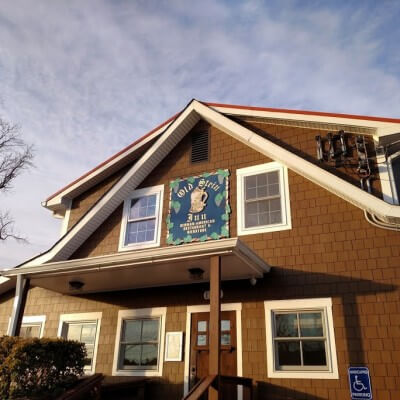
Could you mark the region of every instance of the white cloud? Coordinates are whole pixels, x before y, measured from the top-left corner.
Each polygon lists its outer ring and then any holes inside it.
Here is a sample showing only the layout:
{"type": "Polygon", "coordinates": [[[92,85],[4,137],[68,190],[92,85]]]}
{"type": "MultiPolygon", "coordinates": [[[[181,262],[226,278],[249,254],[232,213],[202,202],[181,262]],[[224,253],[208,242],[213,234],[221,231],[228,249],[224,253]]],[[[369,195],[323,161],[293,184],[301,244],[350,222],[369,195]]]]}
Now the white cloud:
{"type": "Polygon", "coordinates": [[[0,4],[0,114],[12,121],[21,124],[25,139],[35,144],[37,150],[36,169],[17,179],[14,192],[1,199],[1,207],[9,209],[13,213],[20,231],[26,233],[31,242],[28,247],[10,242],[0,245],[0,267],[14,264],[48,248],[58,237],[59,223],[40,207],[40,201],[178,111],[193,97],[203,100],[242,104],[339,112],[396,116],[400,102],[400,83],[396,45],[399,29],[395,23],[400,7],[394,2],[381,2],[376,6],[370,2],[335,2],[335,8],[324,2],[204,1],[200,2],[174,1],[86,1],[50,2],[42,0],[18,0],[0,4]]]}

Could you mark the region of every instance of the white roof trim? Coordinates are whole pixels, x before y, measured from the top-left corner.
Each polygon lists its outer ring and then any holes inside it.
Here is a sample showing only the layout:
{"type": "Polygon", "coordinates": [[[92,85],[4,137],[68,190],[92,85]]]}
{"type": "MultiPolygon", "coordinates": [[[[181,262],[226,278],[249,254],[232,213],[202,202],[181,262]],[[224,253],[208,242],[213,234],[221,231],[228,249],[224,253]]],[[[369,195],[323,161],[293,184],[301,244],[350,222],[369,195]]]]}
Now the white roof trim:
{"type": "Polygon", "coordinates": [[[208,106],[211,108],[221,113],[233,115],[263,118],[302,121],[322,123],[340,125],[344,125],[362,127],[375,130],[374,136],[378,138],[396,133],[400,133],[400,123],[389,122],[364,119],[336,116],[328,116],[297,113],[258,110],[242,108],[218,106],[208,106]]]}
{"type": "Polygon", "coordinates": [[[262,137],[198,101],[193,100],[187,107],[174,121],[165,132],[130,169],[70,231],[48,252],[25,264],[26,266],[37,265],[47,262],[66,260],[130,194],[163,159],[198,121],[203,118],[224,132],[259,152],[285,165],[294,171],[342,198],[359,208],[376,215],[386,222],[400,221],[400,207],[388,204],[370,194],[266,139],[262,137]]]}
{"type": "Polygon", "coordinates": [[[185,260],[196,259],[218,255],[222,256],[234,254],[253,270],[255,276],[260,277],[265,273],[269,272],[270,268],[264,260],[237,238],[228,238],[219,240],[204,242],[198,242],[180,246],[164,247],[126,252],[109,255],[47,263],[43,265],[25,266],[15,269],[4,271],[5,275],[12,277],[20,274],[24,274],[30,277],[39,276],[45,276],[71,273],[75,271],[83,272],[92,271],[98,271],[106,269],[121,269],[129,267],[142,265],[164,263],[173,260],[180,261],[185,260]]]}
{"type": "Polygon", "coordinates": [[[81,192],[79,190],[82,186],[86,190],[95,184],[100,180],[104,179],[103,175],[109,172],[112,167],[117,165],[141,148],[147,143],[162,133],[171,123],[164,125],[149,135],[138,141],[134,146],[130,147],[100,167],[95,169],[90,173],[69,186],[53,197],[43,202],[43,206],[49,209],[56,209],[64,204],[65,198],[69,199],[75,197],[81,192]]]}

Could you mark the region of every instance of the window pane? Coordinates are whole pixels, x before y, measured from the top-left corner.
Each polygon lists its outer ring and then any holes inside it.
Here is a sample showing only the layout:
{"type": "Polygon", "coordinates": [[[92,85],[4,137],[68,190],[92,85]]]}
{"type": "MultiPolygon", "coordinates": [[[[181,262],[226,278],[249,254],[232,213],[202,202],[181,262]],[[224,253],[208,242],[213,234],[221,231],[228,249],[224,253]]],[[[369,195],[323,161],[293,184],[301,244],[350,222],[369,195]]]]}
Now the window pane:
{"type": "Polygon", "coordinates": [[[67,339],[72,340],[81,341],[81,331],[82,327],[81,324],[68,324],[67,339]]]}
{"type": "Polygon", "coordinates": [[[25,338],[30,338],[37,337],[37,339],[40,335],[40,333],[41,325],[28,325],[26,326],[22,325],[20,331],[20,335],[18,336],[25,338]]]}
{"type": "Polygon", "coordinates": [[[276,342],[277,347],[278,359],[278,366],[292,366],[301,365],[300,346],[300,341],[291,342],[276,342]]]}
{"type": "Polygon", "coordinates": [[[86,348],[87,355],[84,361],[84,366],[87,367],[91,367],[93,359],[94,353],[94,347],[95,346],[86,344],[85,346],[86,348]]]}
{"type": "Polygon", "coordinates": [[[155,216],[156,203],[157,199],[157,195],[156,194],[147,196],[131,200],[131,205],[129,215],[129,219],[135,219],[148,217],[155,216]]]}
{"type": "Polygon", "coordinates": [[[157,366],[158,350],[158,345],[156,344],[144,344],[146,345],[142,345],[142,350],[141,365],[144,366],[157,366]]]}
{"type": "Polygon", "coordinates": [[[82,326],[81,337],[81,342],[88,343],[94,343],[96,334],[96,324],[85,324],[82,326]]]}
{"type": "Polygon", "coordinates": [[[142,340],[143,342],[150,341],[158,341],[159,324],[159,320],[145,320],[143,321],[142,340]]]}
{"type": "Polygon", "coordinates": [[[129,342],[136,343],[141,341],[141,335],[142,321],[140,320],[131,320],[127,321],[124,321],[123,332],[123,339],[121,339],[125,342],[129,342]]]}
{"type": "Polygon", "coordinates": [[[303,359],[304,365],[309,365],[322,366],[327,365],[326,356],[325,345],[325,341],[314,341],[308,340],[306,341],[302,341],[303,359]]]}
{"type": "Polygon", "coordinates": [[[275,314],[276,337],[298,337],[298,333],[297,314],[275,314]]]}
{"type": "Polygon", "coordinates": [[[127,239],[126,243],[140,243],[154,240],[155,230],[155,218],[150,220],[141,221],[135,222],[129,222],[127,225],[127,239]]]}
{"type": "Polygon", "coordinates": [[[200,332],[206,332],[207,330],[207,321],[198,321],[197,331],[198,330],[200,332]]]}
{"type": "Polygon", "coordinates": [[[205,346],[207,343],[207,335],[197,335],[197,345],[200,346],[205,346]]]}
{"type": "Polygon", "coordinates": [[[123,362],[123,366],[139,366],[140,364],[141,352],[141,345],[122,345],[121,347],[121,351],[123,362]]]}
{"type": "Polygon", "coordinates": [[[269,173],[268,174],[268,185],[279,184],[279,171],[274,171],[269,173]]]}
{"type": "Polygon", "coordinates": [[[221,320],[221,331],[230,331],[230,320],[221,320]]]}
{"type": "Polygon", "coordinates": [[[315,313],[300,313],[300,331],[302,337],[314,337],[323,336],[322,315],[320,311],[315,313]]]}
{"type": "Polygon", "coordinates": [[[231,343],[231,337],[230,333],[222,333],[221,336],[221,345],[230,345],[231,343]]]}

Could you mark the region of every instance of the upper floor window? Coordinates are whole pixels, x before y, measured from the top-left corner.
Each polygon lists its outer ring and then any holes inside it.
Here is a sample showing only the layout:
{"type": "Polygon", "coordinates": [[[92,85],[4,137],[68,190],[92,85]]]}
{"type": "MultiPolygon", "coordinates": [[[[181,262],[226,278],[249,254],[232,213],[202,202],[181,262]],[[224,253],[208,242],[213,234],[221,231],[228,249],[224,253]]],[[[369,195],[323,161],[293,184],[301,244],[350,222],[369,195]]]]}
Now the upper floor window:
{"type": "Polygon", "coordinates": [[[393,204],[400,204],[400,151],[398,151],[388,157],[388,168],[391,187],[392,192],[393,204]]]}
{"type": "Polygon", "coordinates": [[[162,211],[163,185],[136,190],[124,203],[123,218],[121,226],[120,243],[119,250],[129,250],[133,248],[142,248],[156,246],[160,245],[161,217],[162,211]]]}
{"type": "Polygon", "coordinates": [[[289,196],[287,168],[276,162],[269,163],[240,169],[237,170],[237,198],[238,220],[238,235],[250,234],[280,230],[291,229],[290,205],[289,196]]]}

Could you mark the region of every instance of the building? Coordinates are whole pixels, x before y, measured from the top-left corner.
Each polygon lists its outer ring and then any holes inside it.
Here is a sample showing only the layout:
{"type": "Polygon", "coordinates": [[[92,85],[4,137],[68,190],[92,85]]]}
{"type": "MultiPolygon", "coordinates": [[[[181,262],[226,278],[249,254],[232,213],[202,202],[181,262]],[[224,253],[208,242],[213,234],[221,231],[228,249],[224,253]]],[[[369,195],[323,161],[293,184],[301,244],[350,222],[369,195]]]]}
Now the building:
{"type": "MultiPolygon", "coordinates": [[[[200,379],[210,374],[209,367],[220,359],[220,374],[252,378],[257,399],[350,399],[348,367],[368,367],[375,400],[400,398],[400,309],[398,283],[400,276],[400,119],[394,119],[202,103],[194,99],[181,112],[94,169],[48,198],[43,205],[63,220],[63,235],[48,251],[14,269],[3,271],[7,286],[0,298],[0,334],[62,336],[84,341],[88,350],[87,373],[99,372],[124,379],[141,376],[152,378],[148,398],[179,399],[200,379]],[[208,351],[220,347],[220,353],[208,351]],[[221,314],[216,311],[221,300],[221,314]],[[10,290],[10,281],[17,287],[10,290]]],[[[245,389],[224,383],[223,398],[246,398],[245,389]]]]}

